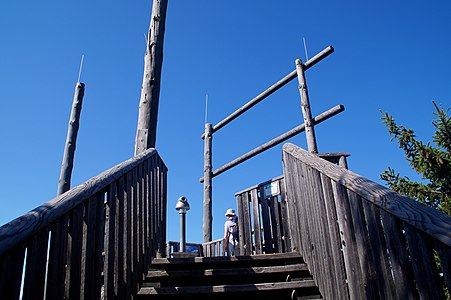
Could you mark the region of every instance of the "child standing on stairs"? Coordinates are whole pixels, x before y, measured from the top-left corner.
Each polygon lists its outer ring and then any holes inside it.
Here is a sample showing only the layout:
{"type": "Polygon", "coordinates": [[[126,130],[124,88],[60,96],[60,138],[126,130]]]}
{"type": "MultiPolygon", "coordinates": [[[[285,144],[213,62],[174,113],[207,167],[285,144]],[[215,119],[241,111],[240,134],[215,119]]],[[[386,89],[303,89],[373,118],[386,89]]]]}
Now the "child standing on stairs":
{"type": "Polygon", "coordinates": [[[238,244],[239,240],[238,229],[238,223],[236,215],[234,209],[227,209],[225,215],[227,219],[224,225],[225,231],[224,235],[223,248],[224,254],[227,253],[227,256],[234,256],[239,255],[239,249],[238,244]]]}

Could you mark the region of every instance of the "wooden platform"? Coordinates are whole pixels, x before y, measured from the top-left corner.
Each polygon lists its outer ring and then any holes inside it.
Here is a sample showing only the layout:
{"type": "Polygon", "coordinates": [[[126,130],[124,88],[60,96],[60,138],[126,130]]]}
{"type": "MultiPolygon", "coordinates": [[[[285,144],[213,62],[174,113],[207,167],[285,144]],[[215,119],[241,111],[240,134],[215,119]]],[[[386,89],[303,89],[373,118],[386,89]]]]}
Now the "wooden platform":
{"type": "Polygon", "coordinates": [[[177,299],[188,296],[197,299],[206,299],[212,297],[216,300],[221,299],[290,299],[304,299],[321,298],[318,290],[302,257],[297,253],[258,255],[253,256],[192,258],[180,259],[154,259],[145,281],[139,293],[140,299],[154,298],[177,299]]]}

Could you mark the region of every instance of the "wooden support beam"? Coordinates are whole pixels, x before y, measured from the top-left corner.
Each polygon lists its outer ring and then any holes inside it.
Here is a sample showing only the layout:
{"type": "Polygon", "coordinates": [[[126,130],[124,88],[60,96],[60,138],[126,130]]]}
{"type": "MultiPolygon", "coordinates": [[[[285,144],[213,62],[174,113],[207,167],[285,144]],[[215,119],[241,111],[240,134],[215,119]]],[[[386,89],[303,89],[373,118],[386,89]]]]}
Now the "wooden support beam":
{"type": "Polygon", "coordinates": [[[310,107],[307,86],[304,72],[305,68],[300,59],[297,59],[295,63],[296,64],[296,68],[299,86],[298,86],[301,98],[301,106],[305,127],[308,151],[312,153],[318,153],[315,134],[310,107]]]}
{"type": "Polygon", "coordinates": [[[79,121],[81,113],[82,105],[84,95],[85,87],[85,83],[77,82],[75,89],[71,113],[68,128],[67,135],[63,157],[58,187],[57,196],[62,194],[70,189],[71,178],[77,137],[79,126],[79,121]]]}
{"type": "MultiPolygon", "coordinates": [[[[292,80],[297,76],[297,69],[291,72],[280,80],[251,100],[221,121],[213,127],[213,132],[217,131],[229,123],[248,110],[263,100],[288,83],[292,80]]],[[[304,64],[304,72],[310,68],[325,58],[329,55],[334,52],[334,48],[331,46],[329,46],[310,59],[304,64]]],[[[201,137],[203,139],[205,135],[203,133],[201,137]]]]}
{"type": "Polygon", "coordinates": [[[153,0],[152,13],[149,32],[144,60],[144,71],[139,108],[138,124],[135,145],[135,156],[149,148],[154,148],[156,143],[156,133],[159,101],[161,74],[163,58],[163,48],[165,25],[167,6],[167,0],[153,0]]]}
{"type": "MultiPolygon", "coordinates": [[[[273,147],[283,142],[305,130],[305,124],[302,124],[288,131],[276,138],[252,150],[238,158],[221,167],[212,172],[212,178],[247,160],[259,154],[264,151],[273,147]]],[[[337,105],[312,119],[313,124],[318,124],[344,111],[344,105],[337,105]]],[[[204,182],[204,177],[200,178],[200,182],[204,182]]]]}
{"type": "Polygon", "coordinates": [[[204,219],[203,224],[203,243],[210,242],[212,239],[212,176],[212,125],[206,122],[205,127],[204,152],[204,179],[205,177],[204,186],[204,196],[203,215],[204,219]]]}

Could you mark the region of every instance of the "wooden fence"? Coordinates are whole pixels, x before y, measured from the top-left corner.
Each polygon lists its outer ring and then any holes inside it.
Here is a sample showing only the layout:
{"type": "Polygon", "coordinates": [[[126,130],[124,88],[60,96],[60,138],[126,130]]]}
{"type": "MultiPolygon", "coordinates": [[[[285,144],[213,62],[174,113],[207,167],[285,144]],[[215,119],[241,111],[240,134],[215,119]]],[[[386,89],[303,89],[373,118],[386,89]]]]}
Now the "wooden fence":
{"type": "Polygon", "coordinates": [[[164,253],[164,246],[166,238],[166,194],[167,168],[154,149],[150,149],[93,178],[5,225],[0,228],[0,294],[2,299],[100,299],[102,294],[107,299],[133,299],[137,293],[139,283],[144,279],[150,260],[159,253],[164,253]]]}
{"type": "Polygon", "coordinates": [[[292,237],[293,249],[298,249],[304,257],[324,298],[331,299],[445,299],[444,289],[451,290],[451,217],[431,208],[400,195],[343,168],[330,163],[291,144],[285,144],[283,150],[283,159],[286,189],[289,200],[289,218],[292,237]]]}
{"type": "Polygon", "coordinates": [[[289,252],[292,251],[291,244],[291,240],[288,219],[288,204],[285,193],[284,177],[278,177],[235,194],[238,210],[239,241],[240,255],[264,254],[289,252]]]}

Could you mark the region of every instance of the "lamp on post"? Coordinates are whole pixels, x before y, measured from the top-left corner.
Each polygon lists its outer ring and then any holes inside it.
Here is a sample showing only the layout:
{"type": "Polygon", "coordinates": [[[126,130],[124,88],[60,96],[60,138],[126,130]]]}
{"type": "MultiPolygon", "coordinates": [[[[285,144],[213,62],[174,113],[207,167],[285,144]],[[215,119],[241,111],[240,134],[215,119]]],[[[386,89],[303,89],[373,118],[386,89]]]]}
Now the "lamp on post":
{"type": "Polygon", "coordinates": [[[180,247],[179,252],[185,252],[186,248],[186,213],[190,208],[187,198],[185,196],[181,196],[178,200],[178,201],[175,208],[179,212],[180,218],[180,247]]]}

